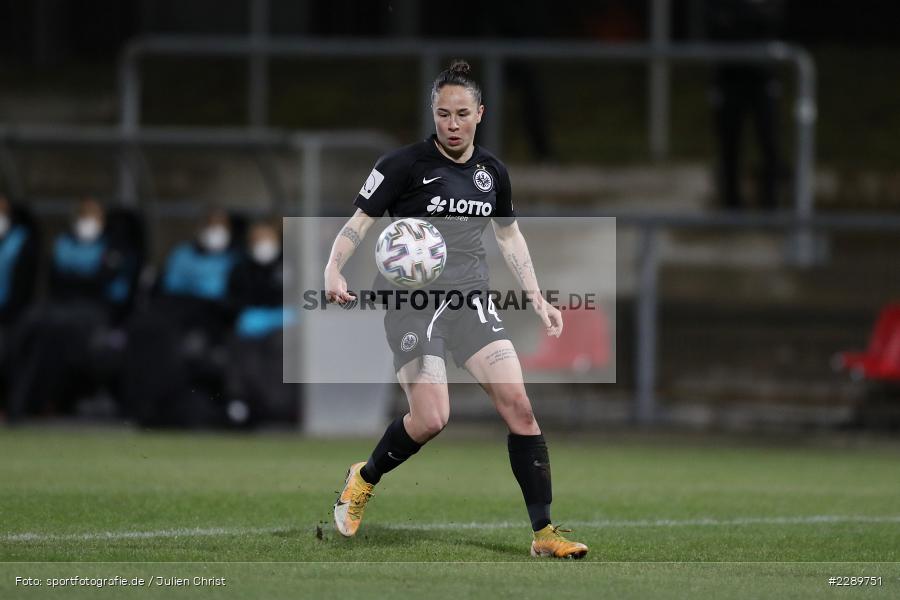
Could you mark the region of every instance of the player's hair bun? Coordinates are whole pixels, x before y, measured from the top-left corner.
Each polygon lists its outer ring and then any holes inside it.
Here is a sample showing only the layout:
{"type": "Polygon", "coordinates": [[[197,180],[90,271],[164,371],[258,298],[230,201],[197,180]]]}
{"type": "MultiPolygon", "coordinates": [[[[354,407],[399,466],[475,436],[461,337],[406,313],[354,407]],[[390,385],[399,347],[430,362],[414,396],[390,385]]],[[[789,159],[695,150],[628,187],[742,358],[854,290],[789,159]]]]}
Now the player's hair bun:
{"type": "Polygon", "coordinates": [[[442,71],[435,80],[432,87],[432,104],[442,88],[447,85],[456,85],[461,86],[469,90],[472,94],[477,104],[481,104],[481,91],[480,86],[470,77],[471,67],[467,61],[460,59],[454,59],[446,70],[442,71]]]}
{"type": "Polygon", "coordinates": [[[467,61],[460,59],[454,59],[450,64],[448,71],[455,75],[468,76],[471,71],[471,67],[467,61]]]}

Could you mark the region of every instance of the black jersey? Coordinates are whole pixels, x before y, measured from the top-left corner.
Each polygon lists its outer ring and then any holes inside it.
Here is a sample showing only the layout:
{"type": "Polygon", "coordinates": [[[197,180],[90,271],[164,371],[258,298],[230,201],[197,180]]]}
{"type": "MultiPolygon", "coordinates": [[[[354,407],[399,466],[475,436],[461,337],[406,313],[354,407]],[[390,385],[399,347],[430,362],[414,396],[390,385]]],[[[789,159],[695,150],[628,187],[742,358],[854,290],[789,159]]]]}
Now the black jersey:
{"type": "MultiPolygon", "coordinates": [[[[381,156],[358,194],[354,204],[371,217],[380,218],[386,211],[392,219],[412,217],[428,220],[438,228],[447,244],[448,256],[444,271],[432,287],[465,291],[486,286],[489,277],[482,240],[483,231],[492,218],[504,227],[515,221],[508,171],[503,163],[489,152],[476,145],[471,158],[464,163],[456,163],[442,154],[436,146],[436,135],[425,140],[381,156]]],[[[378,278],[375,289],[382,289],[383,280],[378,278]]]]}

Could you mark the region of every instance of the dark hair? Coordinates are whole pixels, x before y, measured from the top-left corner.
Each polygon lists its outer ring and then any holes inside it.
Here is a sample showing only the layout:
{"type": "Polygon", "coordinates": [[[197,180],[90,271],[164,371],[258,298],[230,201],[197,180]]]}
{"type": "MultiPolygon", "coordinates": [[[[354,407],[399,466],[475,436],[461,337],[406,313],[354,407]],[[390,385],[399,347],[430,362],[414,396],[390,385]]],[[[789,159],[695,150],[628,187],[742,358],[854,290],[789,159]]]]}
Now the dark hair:
{"type": "Polygon", "coordinates": [[[432,104],[440,90],[447,85],[457,85],[469,90],[478,105],[482,103],[482,94],[480,86],[469,75],[471,67],[467,61],[460,59],[454,59],[446,70],[442,71],[434,81],[431,94],[432,104]]]}

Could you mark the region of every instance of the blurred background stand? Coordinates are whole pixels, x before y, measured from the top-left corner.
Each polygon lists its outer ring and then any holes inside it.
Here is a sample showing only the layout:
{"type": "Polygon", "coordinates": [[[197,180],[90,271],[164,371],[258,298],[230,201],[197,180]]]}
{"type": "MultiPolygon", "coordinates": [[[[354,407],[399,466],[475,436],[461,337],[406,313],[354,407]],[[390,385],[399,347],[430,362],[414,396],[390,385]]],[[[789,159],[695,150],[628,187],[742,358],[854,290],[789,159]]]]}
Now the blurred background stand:
{"type": "MultiPolygon", "coordinates": [[[[618,318],[619,385],[590,388],[587,406],[615,406],[623,422],[713,426],[724,423],[836,423],[849,411],[860,383],[827,369],[835,350],[862,345],[874,313],[897,296],[894,217],[900,204],[893,157],[896,90],[883,75],[897,62],[896,7],[864,1],[849,21],[844,7],[821,5],[813,17],[800,2],[783,2],[784,44],[770,35],[723,39],[710,21],[714,10],[701,0],[559,4],[525,28],[482,23],[472,32],[449,22],[431,4],[407,0],[388,3],[318,3],[275,0],[102,3],[103,14],[73,2],[57,1],[0,5],[1,57],[10,81],[0,102],[0,179],[3,189],[31,210],[45,245],[62,228],[74,197],[97,192],[146,222],[146,262],[138,287],[151,288],[161,260],[211,202],[224,204],[246,215],[343,215],[376,155],[431,131],[428,90],[433,75],[454,55],[472,59],[490,105],[479,140],[508,161],[520,215],[620,216],[618,318]],[[786,87],[775,103],[786,124],[776,142],[792,176],[781,211],[717,212],[715,133],[703,95],[711,68],[759,68],[786,87]],[[528,118],[543,113],[553,159],[542,162],[528,130],[528,118]],[[515,88],[508,66],[525,63],[535,84],[515,88]],[[546,102],[547,113],[516,100],[515,92],[546,102]]],[[[303,284],[318,283],[322,250],[312,228],[302,238],[303,284]]],[[[37,299],[46,294],[42,271],[37,299]]]]}

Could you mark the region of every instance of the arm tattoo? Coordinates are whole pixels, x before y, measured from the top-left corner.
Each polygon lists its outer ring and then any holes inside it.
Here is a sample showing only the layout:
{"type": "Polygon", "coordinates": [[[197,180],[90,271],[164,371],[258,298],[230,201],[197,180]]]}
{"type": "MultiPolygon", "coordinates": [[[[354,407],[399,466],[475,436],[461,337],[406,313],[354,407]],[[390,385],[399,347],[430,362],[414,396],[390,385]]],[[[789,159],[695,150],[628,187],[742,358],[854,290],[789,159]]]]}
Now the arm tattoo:
{"type": "Polygon", "coordinates": [[[339,251],[336,251],[332,260],[332,262],[339,270],[342,269],[346,261],[344,257],[343,252],[339,251]]]}
{"type": "Polygon", "coordinates": [[[515,357],[515,351],[511,348],[501,348],[490,353],[486,358],[488,365],[492,366],[503,360],[509,359],[515,357]]]}
{"type": "Polygon", "coordinates": [[[520,263],[518,258],[514,252],[508,252],[506,255],[506,259],[513,272],[523,289],[528,288],[526,276],[530,274],[536,283],[536,274],[534,270],[533,265],[529,257],[527,257],[523,263],[520,263]]]}
{"type": "Polygon", "coordinates": [[[361,242],[361,239],[357,231],[347,225],[341,230],[340,235],[349,239],[353,244],[354,249],[358,247],[361,242]]]}

